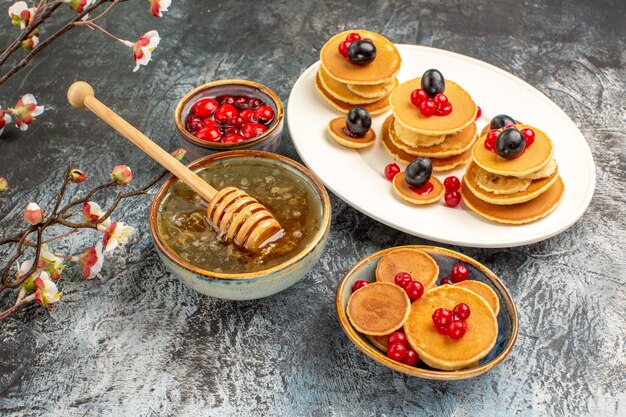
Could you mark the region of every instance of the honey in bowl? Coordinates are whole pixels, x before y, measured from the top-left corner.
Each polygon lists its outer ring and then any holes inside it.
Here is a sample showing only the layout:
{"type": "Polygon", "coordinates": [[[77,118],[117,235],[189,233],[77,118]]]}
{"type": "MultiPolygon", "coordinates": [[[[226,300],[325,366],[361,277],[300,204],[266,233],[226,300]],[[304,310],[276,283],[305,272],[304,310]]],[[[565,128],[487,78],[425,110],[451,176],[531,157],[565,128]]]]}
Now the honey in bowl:
{"type": "Polygon", "coordinates": [[[284,229],[284,236],[276,241],[269,244],[256,254],[245,251],[230,243],[224,242],[206,219],[206,203],[182,182],[176,181],[170,188],[158,208],[157,225],[161,239],[184,261],[206,270],[225,273],[248,273],[264,270],[285,262],[304,249],[312,242],[321,226],[323,210],[312,184],[291,167],[264,159],[252,157],[220,158],[195,173],[218,189],[230,186],[237,187],[255,198],[271,212],[284,229]]]}

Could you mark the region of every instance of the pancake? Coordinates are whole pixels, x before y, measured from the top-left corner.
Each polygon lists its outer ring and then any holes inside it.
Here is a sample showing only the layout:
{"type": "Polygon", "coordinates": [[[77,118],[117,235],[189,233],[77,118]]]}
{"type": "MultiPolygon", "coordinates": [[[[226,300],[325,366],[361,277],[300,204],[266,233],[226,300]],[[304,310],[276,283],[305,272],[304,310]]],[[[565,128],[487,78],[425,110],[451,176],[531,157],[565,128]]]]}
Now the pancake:
{"type": "Polygon", "coordinates": [[[320,55],[321,64],[328,75],[340,82],[348,84],[369,85],[377,85],[383,83],[389,82],[399,73],[401,62],[401,58],[399,52],[393,44],[383,36],[379,34],[363,30],[349,30],[338,34],[332,37],[322,48],[320,55]],[[345,40],[348,34],[357,32],[363,38],[370,38],[376,47],[377,54],[375,59],[369,64],[362,66],[353,64],[338,52],[338,45],[345,40]]]}
{"type": "Polygon", "coordinates": [[[355,105],[371,103],[377,101],[383,97],[366,98],[353,93],[347,86],[347,84],[338,81],[332,78],[324,71],[323,67],[320,67],[318,74],[320,81],[326,92],[335,98],[341,101],[355,105]]]}
{"type": "Polygon", "coordinates": [[[461,87],[453,81],[445,80],[446,87],[444,92],[452,106],[452,112],[446,116],[434,116],[426,117],[422,115],[418,108],[411,103],[410,96],[413,90],[421,88],[421,76],[401,84],[394,89],[390,96],[390,104],[394,115],[405,128],[419,133],[432,136],[455,133],[463,129],[475,121],[477,106],[468,93],[461,87]]]}
{"type": "Polygon", "coordinates": [[[426,147],[414,147],[408,146],[398,137],[394,127],[394,123],[389,123],[389,135],[391,140],[398,148],[415,157],[443,158],[456,155],[461,154],[470,149],[476,140],[476,126],[474,122],[462,130],[455,134],[447,135],[444,141],[437,145],[426,147]]]}
{"type": "Polygon", "coordinates": [[[477,186],[477,188],[498,195],[505,195],[512,194],[524,191],[531,185],[532,181],[531,179],[503,176],[486,171],[481,168],[476,166],[477,170],[476,174],[473,178],[477,186]]]}
{"type": "Polygon", "coordinates": [[[411,248],[401,248],[389,252],[380,259],[376,269],[376,281],[381,282],[394,283],[394,279],[397,274],[401,272],[405,272],[411,275],[412,279],[421,283],[425,289],[433,287],[437,280],[439,273],[439,267],[432,257],[425,253],[419,250],[411,248]]]}
{"type": "Polygon", "coordinates": [[[550,188],[559,178],[558,171],[554,171],[550,177],[534,180],[530,180],[530,185],[525,189],[521,191],[507,194],[498,194],[487,191],[480,187],[477,182],[477,177],[483,170],[472,162],[469,166],[463,178],[467,187],[472,193],[476,197],[488,203],[496,205],[513,205],[523,203],[535,199],[550,188]]]}
{"type": "Polygon", "coordinates": [[[345,117],[338,117],[330,121],[328,125],[328,132],[331,137],[341,145],[347,147],[357,149],[364,148],[372,145],[376,139],[376,135],[373,129],[370,128],[363,137],[353,137],[346,134],[343,130],[346,126],[345,117]]]}
{"type": "Polygon", "coordinates": [[[433,368],[443,370],[453,370],[462,369],[476,363],[490,352],[495,345],[498,333],[498,326],[496,318],[492,309],[483,298],[470,290],[452,285],[442,285],[426,291],[422,297],[413,303],[409,317],[404,326],[405,333],[410,345],[418,354],[422,361],[433,368]],[[439,308],[446,308],[452,311],[458,303],[465,303],[470,307],[471,313],[466,321],[467,331],[461,339],[455,340],[446,335],[439,334],[432,323],[432,314],[439,308]]]}
{"type": "Polygon", "coordinates": [[[388,344],[388,337],[389,335],[380,336],[376,336],[366,335],[366,337],[372,344],[374,346],[378,349],[386,353],[387,352],[388,344]]]}
{"type": "Polygon", "coordinates": [[[369,98],[374,98],[378,99],[383,97],[389,94],[398,84],[397,78],[393,78],[392,80],[379,84],[368,85],[350,84],[346,84],[348,89],[355,94],[362,97],[369,98]]]}
{"type": "MultiPolygon", "coordinates": [[[[416,158],[414,156],[410,155],[393,144],[390,138],[388,129],[392,115],[384,122],[381,135],[381,141],[389,154],[395,159],[408,165],[416,158]]],[[[450,170],[462,164],[469,162],[471,159],[471,148],[462,154],[444,158],[430,158],[433,166],[433,171],[445,171],[450,170]]]]}
{"type": "Polygon", "coordinates": [[[483,298],[492,309],[496,318],[500,310],[499,298],[493,289],[488,285],[482,282],[474,280],[466,280],[453,284],[453,285],[461,287],[469,290],[475,293],[483,298]]]}
{"type": "Polygon", "coordinates": [[[564,185],[560,176],[557,176],[557,181],[538,197],[527,202],[513,205],[497,205],[486,202],[476,197],[468,187],[465,178],[462,178],[460,192],[464,202],[471,210],[484,217],[493,221],[510,224],[523,224],[535,221],[551,213],[558,205],[562,198],[564,191],[564,185]]]}
{"type": "Polygon", "coordinates": [[[412,204],[419,205],[431,204],[440,200],[445,193],[445,189],[443,185],[434,175],[429,180],[433,187],[433,188],[429,193],[421,195],[413,190],[404,177],[403,172],[401,172],[393,178],[392,184],[395,193],[404,200],[412,204]]]}
{"type": "MultiPolygon", "coordinates": [[[[337,110],[344,113],[348,113],[351,108],[355,107],[354,105],[341,101],[335,98],[326,91],[323,86],[318,75],[316,78],[316,88],[329,104],[333,106],[337,110]]],[[[388,98],[386,95],[385,97],[375,102],[361,105],[359,106],[366,109],[373,116],[386,112],[389,108],[388,98]]]]}
{"type": "Polygon", "coordinates": [[[523,154],[516,158],[510,159],[504,158],[485,148],[484,144],[486,135],[480,137],[473,148],[472,157],[476,164],[487,171],[500,175],[518,177],[524,177],[540,170],[548,164],[552,158],[553,152],[553,147],[551,141],[544,132],[534,127],[526,125],[516,125],[517,129],[531,128],[535,133],[535,139],[532,145],[526,148],[523,154]]]}
{"type": "Polygon", "coordinates": [[[394,284],[383,282],[377,282],[368,284],[352,294],[348,302],[346,311],[351,323],[356,330],[366,335],[381,336],[389,334],[403,325],[409,315],[411,303],[404,289],[394,284]]]}
{"type": "Polygon", "coordinates": [[[524,176],[520,178],[526,179],[538,179],[548,177],[558,168],[557,161],[552,157],[549,162],[543,167],[539,170],[524,176]]]}
{"type": "Polygon", "coordinates": [[[404,143],[409,146],[414,147],[428,147],[440,144],[442,142],[446,139],[447,135],[443,135],[431,136],[418,133],[404,127],[394,118],[392,125],[397,137],[404,143]]]}

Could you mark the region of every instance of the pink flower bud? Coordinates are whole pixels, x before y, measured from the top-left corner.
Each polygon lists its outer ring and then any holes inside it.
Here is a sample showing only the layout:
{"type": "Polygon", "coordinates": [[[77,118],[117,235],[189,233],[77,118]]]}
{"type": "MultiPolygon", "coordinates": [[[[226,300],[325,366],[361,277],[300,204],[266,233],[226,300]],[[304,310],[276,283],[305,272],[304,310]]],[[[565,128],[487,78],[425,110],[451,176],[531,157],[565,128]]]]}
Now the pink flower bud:
{"type": "Polygon", "coordinates": [[[162,12],[167,11],[168,11],[168,9],[171,4],[171,0],[150,0],[151,5],[150,8],[151,14],[156,17],[162,17],[162,12]]]}
{"type": "Polygon", "coordinates": [[[99,272],[101,271],[104,259],[104,256],[102,252],[102,242],[98,242],[95,247],[88,248],[79,256],[77,262],[82,268],[82,275],[83,279],[87,280],[98,276],[99,272]]]}
{"type": "Polygon", "coordinates": [[[124,186],[129,184],[131,181],[133,176],[132,172],[130,168],[124,165],[119,165],[114,167],[111,173],[111,179],[119,184],[124,186]]]}
{"type": "Polygon", "coordinates": [[[34,282],[36,287],[35,294],[35,300],[40,304],[48,308],[52,308],[55,306],[53,304],[59,301],[60,297],[62,296],[62,292],[59,292],[56,285],[50,278],[48,272],[41,272],[39,277],[35,278],[34,282]]]}
{"type": "Polygon", "coordinates": [[[182,160],[185,156],[187,152],[188,151],[182,148],[179,148],[172,152],[171,155],[175,157],[178,161],[182,161],[182,160]]]}
{"type": "Polygon", "coordinates": [[[44,219],[43,212],[41,208],[35,203],[29,203],[24,212],[24,219],[28,224],[33,225],[37,225],[42,223],[44,219]]]}
{"type": "Polygon", "coordinates": [[[70,181],[73,183],[81,183],[85,181],[87,177],[86,176],[86,175],[82,170],[78,169],[72,169],[70,172],[69,177],[70,175],[70,181]]]}
{"type": "Polygon", "coordinates": [[[4,192],[9,188],[8,182],[5,177],[0,177],[0,194],[4,192]]]}
{"type": "Polygon", "coordinates": [[[32,51],[39,43],[39,37],[37,36],[32,36],[22,41],[21,44],[24,50],[28,52],[32,51]]]}

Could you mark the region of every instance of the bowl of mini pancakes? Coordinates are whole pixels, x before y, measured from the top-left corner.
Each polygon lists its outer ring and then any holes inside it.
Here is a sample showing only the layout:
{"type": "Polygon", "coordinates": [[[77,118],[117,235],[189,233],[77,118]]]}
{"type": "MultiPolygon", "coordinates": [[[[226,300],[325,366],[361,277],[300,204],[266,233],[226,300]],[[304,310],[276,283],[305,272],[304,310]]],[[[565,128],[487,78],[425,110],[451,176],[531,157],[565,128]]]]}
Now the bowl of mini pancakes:
{"type": "Polygon", "coordinates": [[[336,306],[339,322],[350,341],[366,355],[386,367],[413,376],[435,380],[454,380],[475,377],[488,371],[504,360],[514,346],[518,332],[518,314],[512,296],[499,278],[481,263],[458,252],[434,246],[412,245],[386,249],[367,256],[352,267],[339,283],[336,293],[336,306]],[[437,328],[434,317],[437,310],[455,311],[454,320],[458,320],[456,307],[462,303],[468,313],[463,318],[464,335],[453,337],[437,328]],[[399,339],[397,333],[403,333],[401,339],[408,349],[417,353],[418,363],[409,364],[393,359],[386,350],[399,339]],[[400,274],[409,274],[411,279],[420,283],[424,291],[417,297],[400,287],[395,277],[400,274]],[[452,283],[453,270],[461,268],[465,272],[452,283]]]}

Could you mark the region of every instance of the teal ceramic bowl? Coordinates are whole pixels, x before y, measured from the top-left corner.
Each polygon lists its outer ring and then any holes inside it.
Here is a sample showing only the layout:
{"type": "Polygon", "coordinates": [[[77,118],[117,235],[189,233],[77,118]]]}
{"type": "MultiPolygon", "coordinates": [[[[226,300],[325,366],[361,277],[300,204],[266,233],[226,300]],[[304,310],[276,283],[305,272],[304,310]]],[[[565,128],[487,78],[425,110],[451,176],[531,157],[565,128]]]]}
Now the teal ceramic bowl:
{"type": "Polygon", "coordinates": [[[291,286],[303,278],[319,260],[327,241],[331,218],[331,207],[328,195],[320,180],[306,168],[294,161],[281,155],[259,151],[236,150],[212,154],[201,158],[188,165],[191,170],[209,169],[212,163],[226,159],[236,158],[256,164],[266,164],[277,170],[287,170],[296,175],[304,187],[309,187],[314,203],[310,209],[315,211],[319,219],[319,227],[313,236],[309,238],[306,245],[300,251],[294,251],[293,256],[279,264],[259,271],[240,273],[230,273],[224,269],[218,272],[201,268],[183,259],[162,237],[157,224],[159,209],[170,188],[178,180],[172,177],[161,186],[152,203],[150,211],[150,227],[152,238],[159,256],[167,269],[188,287],[208,296],[224,299],[237,300],[252,300],[273,295],[291,286]]]}
{"type": "Polygon", "coordinates": [[[336,306],[338,318],[341,326],[348,337],[362,352],[379,363],[389,368],[409,375],[431,380],[453,380],[464,379],[478,376],[490,370],[498,364],[509,354],[515,343],[518,333],[518,317],[517,310],[511,295],[499,278],[490,270],[475,260],[460,253],[439,247],[427,246],[405,246],[386,249],[368,256],[357,263],[344,277],[339,283],[336,293],[336,306]],[[454,265],[460,261],[466,264],[469,270],[469,279],[476,280],[489,285],[495,292],[499,298],[500,308],[497,318],[499,331],[495,345],[489,353],[475,365],[461,370],[451,371],[444,371],[431,368],[420,361],[416,367],[406,365],[388,358],[385,353],[377,348],[368,340],[366,336],[360,333],[351,325],[346,313],[346,307],[352,291],[352,285],[358,280],[375,281],[375,272],[378,262],[382,256],[391,251],[401,248],[413,248],[421,250],[432,256],[439,266],[440,274],[437,282],[448,275],[454,265]]]}

